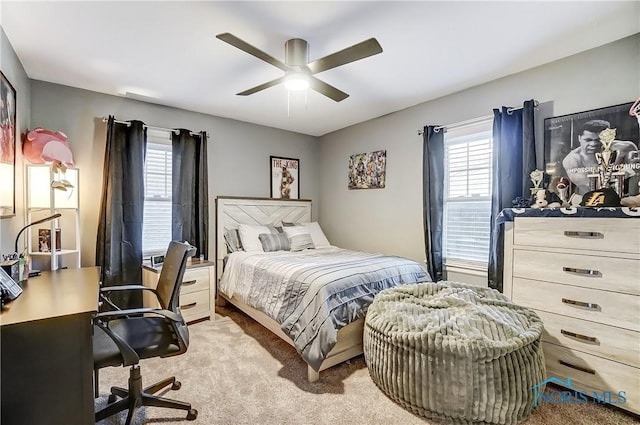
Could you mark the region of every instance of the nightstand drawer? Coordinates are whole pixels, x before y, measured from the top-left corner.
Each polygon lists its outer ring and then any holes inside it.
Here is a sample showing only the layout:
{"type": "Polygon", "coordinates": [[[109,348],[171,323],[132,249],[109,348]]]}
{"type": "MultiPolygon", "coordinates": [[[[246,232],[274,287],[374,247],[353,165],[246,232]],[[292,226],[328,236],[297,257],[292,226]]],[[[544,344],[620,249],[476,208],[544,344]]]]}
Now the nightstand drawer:
{"type": "Polygon", "coordinates": [[[196,292],[209,289],[209,281],[210,267],[201,267],[197,268],[186,269],[184,273],[182,286],[181,287],[181,296],[189,293],[196,292]]]}
{"type": "Polygon", "coordinates": [[[519,278],[513,278],[513,301],[518,304],[535,309],[577,318],[599,323],[606,323],[610,325],[640,332],[640,297],[637,296],[591,289],[560,284],[519,278]]]}
{"type": "Polygon", "coordinates": [[[190,322],[196,320],[209,317],[209,290],[203,290],[205,291],[194,292],[180,295],[180,307],[182,315],[186,322],[190,322]]]}
{"type": "Polygon", "coordinates": [[[554,282],[597,289],[640,295],[640,261],[630,259],[581,255],[543,251],[534,251],[514,249],[513,253],[514,257],[513,273],[515,277],[554,282]]]}
{"type": "Polygon", "coordinates": [[[620,391],[624,391],[625,403],[616,405],[625,409],[640,413],[640,369],[555,345],[543,342],[547,378],[554,377],[564,380],[570,378],[572,388],[593,397],[594,390],[601,398],[604,391],[611,391],[612,402],[618,400],[617,396],[620,391]]]}
{"type": "Polygon", "coordinates": [[[535,311],[544,322],[543,341],[552,343],[633,366],[640,368],[640,333],[624,329],[541,311],[535,311]]]}
{"type": "Polygon", "coordinates": [[[599,219],[577,218],[568,219],[556,218],[538,218],[525,217],[516,219],[514,229],[514,245],[520,245],[541,246],[555,248],[563,248],[598,251],[605,251],[631,253],[640,253],[640,219],[620,218],[599,219]]]}

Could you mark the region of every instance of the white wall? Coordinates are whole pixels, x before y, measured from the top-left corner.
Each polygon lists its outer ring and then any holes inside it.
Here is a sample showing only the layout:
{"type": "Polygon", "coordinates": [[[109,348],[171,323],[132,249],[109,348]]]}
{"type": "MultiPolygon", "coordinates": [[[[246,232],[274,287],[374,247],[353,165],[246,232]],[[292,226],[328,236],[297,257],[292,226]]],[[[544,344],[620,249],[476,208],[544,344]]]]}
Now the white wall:
{"type": "Polygon", "coordinates": [[[269,197],[269,155],[278,155],[300,159],[301,173],[301,197],[313,200],[313,216],[317,218],[319,209],[319,177],[320,169],[317,162],[320,152],[318,140],[314,137],[242,122],[138,101],[34,80],[31,84],[31,127],[38,126],[66,133],[81,176],[80,189],[82,265],[95,264],[95,249],[102,180],[103,162],[106,138],[106,125],[101,118],[112,114],[118,119],[138,119],[150,125],[173,128],[185,128],[195,131],[205,130],[209,133],[208,152],[210,207],[210,243],[209,252],[214,253],[215,227],[215,197],[221,195],[269,197]]]}
{"type": "MultiPolygon", "coordinates": [[[[333,244],[348,248],[402,255],[420,261],[425,259],[424,248],[422,200],[422,137],[416,132],[427,124],[449,124],[491,114],[493,108],[503,106],[521,106],[523,101],[532,98],[545,103],[537,117],[555,116],[623,103],[635,100],[640,93],[640,33],[613,43],[520,73],[516,74],[350,127],[321,137],[321,177],[320,194],[322,202],[320,209],[321,224],[333,244]],[[387,180],[385,189],[365,190],[347,190],[347,161],[351,154],[378,150],[387,149],[387,180]]],[[[477,284],[477,277],[467,279],[477,284]]],[[[456,275],[459,281],[465,276],[456,275]]]]}
{"type": "MultiPolygon", "coordinates": [[[[30,119],[30,82],[21,63],[6,36],[3,30],[0,26],[0,68],[5,76],[16,90],[16,125],[17,129],[16,152],[15,196],[16,202],[16,216],[9,218],[0,219],[0,253],[8,254],[14,251],[15,236],[24,224],[24,198],[23,183],[24,179],[23,166],[23,160],[20,137],[25,131],[29,125],[30,119]]],[[[0,190],[8,190],[8,183],[0,181],[0,190]]]]}

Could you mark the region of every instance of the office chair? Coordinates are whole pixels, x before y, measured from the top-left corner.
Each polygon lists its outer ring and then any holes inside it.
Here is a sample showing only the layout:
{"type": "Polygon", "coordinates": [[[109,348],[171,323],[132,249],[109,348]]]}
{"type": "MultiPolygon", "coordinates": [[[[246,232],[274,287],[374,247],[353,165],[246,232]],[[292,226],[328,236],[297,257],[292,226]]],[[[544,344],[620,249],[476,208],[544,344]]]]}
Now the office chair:
{"type": "Polygon", "coordinates": [[[143,389],[139,361],[150,357],[167,357],[182,354],[188,349],[189,333],[179,308],[179,294],[187,259],[195,254],[196,248],[184,243],[172,241],[169,245],[156,290],[140,285],[127,285],[101,288],[101,296],[107,297],[111,293],[117,291],[146,290],[154,291],[162,308],[144,308],[107,311],[98,313],[94,319],[93,354],[96,398],[98,394],[98,369],[110,366],[130,366],[130,376],[128,382],[128,388],[112,387],[107,406],[94,415],[97,422],[128,408],[126,425],[130,425],[136,408],[140,406],[152,406],[188,410],[186,420],[195,420],[198,412],[188,403],[167,399],[153,394],[169,385],[175,391],[182,385],[173,376],[143,389]]]}

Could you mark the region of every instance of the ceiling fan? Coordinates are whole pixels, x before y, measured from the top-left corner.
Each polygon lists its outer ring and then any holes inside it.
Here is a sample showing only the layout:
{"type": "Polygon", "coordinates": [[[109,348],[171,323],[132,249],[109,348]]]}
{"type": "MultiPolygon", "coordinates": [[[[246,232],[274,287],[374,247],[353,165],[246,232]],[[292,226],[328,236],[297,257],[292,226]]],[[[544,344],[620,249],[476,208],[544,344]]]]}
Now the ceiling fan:
{"type": "Polygon", "coordinates": [[[302,90],[308,87],[324,95],[337,102],[346,99],[349,95],[313,76],[318,73],[371,56],[381,53],[383,49],[374,37],[309,63],[307,41],[297,38],[286,41],[285,46],[285,63],[279,60],[229,33],[223,33],[215,36],[219,39],[264,61],[284,71],[286,75],[241,92],[236,95],[247,96],[276,85],[283,83],[291,90],[302,90]]]}

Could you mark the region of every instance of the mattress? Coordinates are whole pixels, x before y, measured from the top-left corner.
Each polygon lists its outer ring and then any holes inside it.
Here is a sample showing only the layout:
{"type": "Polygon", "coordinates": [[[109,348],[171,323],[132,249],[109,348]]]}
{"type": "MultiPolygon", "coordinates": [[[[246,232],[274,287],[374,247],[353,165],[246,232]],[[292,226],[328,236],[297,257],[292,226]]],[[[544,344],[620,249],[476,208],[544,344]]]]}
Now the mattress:
{"type": "Polygon", "coordinates": [[[229,298],[235,297],[244,303],[263,312],[280,324],[282,330],[293,342],[295,348],[307,363],[317,372],[327,355],[336,344],[338,330],[352,322],[365,317],[366,311],[376,294],[385,289],[404,284],[431,281],[429,274],[423,265],[407,258],[347,250],[334,247],[327,247],[297,252],[282,251],[272,252],[235,252],[229,255],[221,281],[219,290],[229,298]]]}

